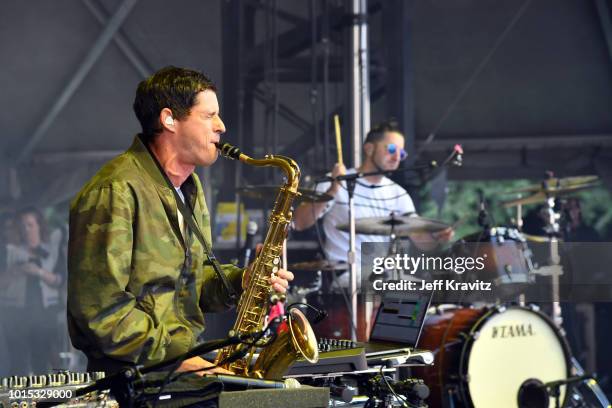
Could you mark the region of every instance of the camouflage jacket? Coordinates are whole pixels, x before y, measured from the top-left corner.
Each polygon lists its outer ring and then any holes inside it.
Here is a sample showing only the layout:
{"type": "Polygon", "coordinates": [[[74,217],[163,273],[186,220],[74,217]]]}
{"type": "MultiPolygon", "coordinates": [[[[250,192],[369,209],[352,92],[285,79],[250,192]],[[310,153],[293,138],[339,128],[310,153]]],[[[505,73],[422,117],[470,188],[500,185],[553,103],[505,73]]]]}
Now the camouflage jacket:
{"type": "MultiPolygon", "coordinates": [[[[87,355],[90,369],[114,371],[125,363],[150,365],[178,355],[193,347],[205,327],[203,312],[225,310],[228,297],[196,237],[190,232],[185,240],[180,230],[174,194],[159,171],[153,157],[137,136],[129,150],[106,164],[85,186],[71,203],[70,214],[68,294],[68,322],[72,344],[87,355]]],[[[199,178],[193,173],[182,186],[185,198],[193,210],[196,221],[209,244],[211,237],[209,216],[199,178]]],[[[242,269],[224,264],[222,269],[237,292],[241,292],[242,269]]]]}

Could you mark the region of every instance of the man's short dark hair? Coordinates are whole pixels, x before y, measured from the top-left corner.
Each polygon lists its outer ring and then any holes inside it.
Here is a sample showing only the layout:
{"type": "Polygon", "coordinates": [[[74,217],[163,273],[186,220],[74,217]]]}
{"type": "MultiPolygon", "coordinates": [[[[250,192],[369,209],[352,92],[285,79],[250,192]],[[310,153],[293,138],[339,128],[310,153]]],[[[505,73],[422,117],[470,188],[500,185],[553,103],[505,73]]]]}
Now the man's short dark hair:
{"type": "Polygon", "coordinates": [[[151,142],[157,134],[161,133],[162,127],[159,116],[162,109],[167,108],[171,110],[174,118],[180,120],[189,115],[191,109],[195,104],[198,93],[207,90],[217,91],[212,81],[202,73],[194,70],[168,66],[161,69],[146,79],[139,83],[133,105],[134,111],[142,127],[142,138],[147,143],[151,142]]]}
{"type": "Polygon", "coordinates": [[[384,138],[385,133],[390,132],[395,132],[400,134],[404,136],[399,127],[397,121],[392,119],[385,121],[381,122],[372,127],[368,133],[364,142],[364,143],[374,143],[378,142],[384,138]]]}

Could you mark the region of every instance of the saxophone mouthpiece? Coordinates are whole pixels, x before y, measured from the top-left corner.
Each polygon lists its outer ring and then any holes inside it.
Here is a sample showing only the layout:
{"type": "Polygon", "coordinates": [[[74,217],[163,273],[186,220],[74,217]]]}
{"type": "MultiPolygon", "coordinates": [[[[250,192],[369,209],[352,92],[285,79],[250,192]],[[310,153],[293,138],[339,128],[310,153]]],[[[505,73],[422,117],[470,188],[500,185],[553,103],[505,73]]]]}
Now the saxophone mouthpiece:
{"type": "Polygon", "coordinates": [[[230,159],[239,160],[242,153],[241,153],[240,149],[226,142],[222,142],[224,143],[218,143],[216,144],[217,148],[220,152],[221,155],[225,157],[230,159]]]}

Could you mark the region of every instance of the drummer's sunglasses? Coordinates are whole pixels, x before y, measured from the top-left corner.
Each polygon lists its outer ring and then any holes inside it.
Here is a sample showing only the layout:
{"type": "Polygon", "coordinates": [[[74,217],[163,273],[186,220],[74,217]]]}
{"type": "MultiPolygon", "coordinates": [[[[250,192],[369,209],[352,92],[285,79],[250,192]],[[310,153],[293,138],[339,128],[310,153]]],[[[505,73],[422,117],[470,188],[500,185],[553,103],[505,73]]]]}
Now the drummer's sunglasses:
{"type": "MultiPolygon", "coordinates": [[[[386,145],[387,151],[389,154],[394,155],[396,152],[398,148],[396,144],[392,143],[386,145]]],[[[407,158],[407,153],[403,148],[401,149],[400,150],[400,160],[403,160],[407,158]]]]}

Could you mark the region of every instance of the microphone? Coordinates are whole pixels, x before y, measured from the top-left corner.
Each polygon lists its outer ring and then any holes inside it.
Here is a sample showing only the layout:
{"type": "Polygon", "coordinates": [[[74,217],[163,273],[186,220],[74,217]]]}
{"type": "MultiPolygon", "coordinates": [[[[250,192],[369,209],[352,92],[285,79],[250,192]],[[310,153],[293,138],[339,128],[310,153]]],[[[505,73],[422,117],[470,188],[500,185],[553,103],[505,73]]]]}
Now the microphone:
{"type": "Polygon", "coordinates": [[[318,309],[318,313],[317,314],[314,318],[313,320],[313,324],[317,324],[322,321],[326,319],[328,317],[328,313],[327,311],[322,309],[318,309]]]}
{"type": "Polygon", "coordinates": [[[463,163],[463,159],[462,157],[464,152],[462,147],[460,144],[456,144],[453,150],[453,154],[452,165],[457,167],[461,167],[463,163]]]}
{"type": "Polygon", "coordinates": [[[300,388],[301,384],[294,378],[288,378],[283,381],[268,380],[258,379],[247,377],[218,374],[215,377],[223,383],[225,389],[243,390],[248,389],[293,389],[300,388]]]}
{"type": "Polygon", "coordinates": [[[428,386],[421,380],[413,379],[407,379],[402,381],[398,381],[393,384],[393,387],[397,393],[404,395],[408,397],[415,397],[421,400],[428,398],[430,394],[430,390],[428,386]]]}
{"type": "Polygon", "coordinates": [[[256,235],[258,228],[258,224],[254,221],[249,221],[247,228],[247,232],[245,242],[243,249],[243,267],[247,267],[249,265],[252,249],[254,246],[255,235],[256,235]]]}
{"type": "Polygon", "coordinates": [[[313,325],[320,322],[328,317],[328,313],[326,310],[317,308],[308,303],[300,302],[296,302],[291,304],[287,307],[287,313],[289,313],[293,308],[300,309],[300,307],[305,307],[310,309],[316,313],[316,316],[311,320],[313,325]]]}
{"type": "Polygon", "coordinates": [[[330,384],[330,394],[334,397],[346,403],[352,402],[353,398],[358,394],[358,390],[354,387],[342,384],[343,385],[330,384]]]}

